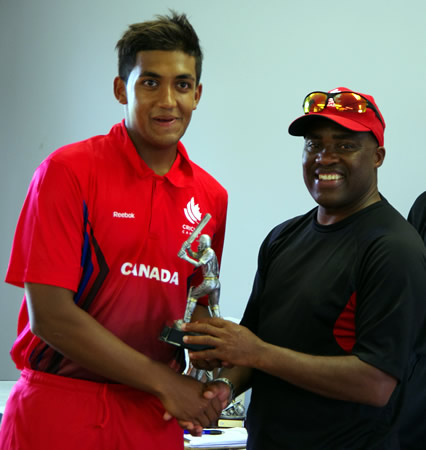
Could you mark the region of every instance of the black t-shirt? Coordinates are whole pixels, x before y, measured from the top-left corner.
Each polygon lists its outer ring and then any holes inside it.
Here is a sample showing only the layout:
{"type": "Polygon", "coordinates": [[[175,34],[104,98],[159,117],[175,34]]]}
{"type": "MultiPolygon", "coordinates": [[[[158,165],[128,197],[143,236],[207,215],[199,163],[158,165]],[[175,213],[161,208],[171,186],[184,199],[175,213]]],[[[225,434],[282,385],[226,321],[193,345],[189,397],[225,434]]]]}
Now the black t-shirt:
{"type": "Polygon", "coordinates": [[[426,336],[421,331],[426,315],[426,251],[417,233],[385,199],[335,224],[323,226],[316,222],[317,209],[279,225],[267,237],[260,248],[258,269],[252,293],[241,323],[249,328],[266,342],[312,355],[335,356],[352,354],[397,378],[399,382],[387,406],[381,408],[327,398],[299,388],[280,379],[259,371],[254,370],[251,401],[248,413],[249,449],[263,450],[284,449],[306,450],[361,449],[399,449],[397,431],[399,412],[414,348],[417,352],[426,353],[426,336]]]}
{"type": "Polygon", "coordinates": [[[407,220],[416,228],[423,239],[426,246],[426,191],[416,199],[409,212],[407,220]]]}

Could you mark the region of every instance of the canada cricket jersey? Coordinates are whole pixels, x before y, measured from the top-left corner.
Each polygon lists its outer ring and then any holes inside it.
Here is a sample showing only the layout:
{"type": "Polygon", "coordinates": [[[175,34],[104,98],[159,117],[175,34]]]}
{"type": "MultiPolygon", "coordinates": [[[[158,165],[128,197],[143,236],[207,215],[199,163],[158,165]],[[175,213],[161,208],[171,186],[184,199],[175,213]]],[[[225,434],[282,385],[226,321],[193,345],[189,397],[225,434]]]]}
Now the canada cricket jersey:
{"type": "MultiPolygon", "coordinates": [[[[192,265],[176,256],[182,244],[206,213],[213,215],[202,232],[211,236],[213,248],[220,262],[224,239],[227,203],[227,192],[215,179],[189,159],[183,145],[179,142],[177,157],[170,171],[164,176],[157,176],[139,156],[128,135],[123,121],[113,127],[108,135],[95,137],[61,148],[49,156],[35,172],[18,222],[6,281],[22,287],[26,281],[57,286],[75,291],[75,302],[124,342],[151,358],[166,363],[172,359],[176,348],[157,339],[164,325],[182,317],[185,310],[188,285],[197,284],[202,279],[190,281],[194,269],[192,265]]],[[[25,297],[18,321],[18,337],[12,349],[12,356],[18,368],[25,367],[71,377],[99,380],[98,376],[90,373],[60,355],[30,332],[25,297]]]]}

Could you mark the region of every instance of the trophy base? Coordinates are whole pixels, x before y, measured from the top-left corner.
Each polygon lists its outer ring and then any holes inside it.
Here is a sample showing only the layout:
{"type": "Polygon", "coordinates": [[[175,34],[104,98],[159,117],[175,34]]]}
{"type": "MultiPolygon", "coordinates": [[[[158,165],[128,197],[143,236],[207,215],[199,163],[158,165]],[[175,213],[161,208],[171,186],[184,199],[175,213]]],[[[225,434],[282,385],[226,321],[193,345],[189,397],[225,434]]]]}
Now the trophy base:
{"type": "Polygon", "coordinates": [[[191,335],[196,336],[200,334],[189,332],[185,332],[181,330],[177,329],[173,327],[165,326],[162,331],[159,338],[162,341],[176,346],[185,348],[189,350],[196,351],[206,350],[214,348],[206,345],[190,344],[183,342],[183,337],[186,335],[191,335]]]}

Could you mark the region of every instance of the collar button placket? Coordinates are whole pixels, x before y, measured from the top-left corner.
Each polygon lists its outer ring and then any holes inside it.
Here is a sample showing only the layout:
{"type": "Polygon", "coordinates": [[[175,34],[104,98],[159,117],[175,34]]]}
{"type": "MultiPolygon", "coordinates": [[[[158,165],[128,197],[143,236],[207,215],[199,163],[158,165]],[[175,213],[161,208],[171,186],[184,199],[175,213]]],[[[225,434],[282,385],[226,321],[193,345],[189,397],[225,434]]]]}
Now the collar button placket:
{"type": "Polygon", "coordinates": [[[153,177],[152,180],[152,186],[150,203],[149,208],[149,218],[150,216],[149,223],[149,232],[150,234],[153,230],[152,231],[153,222],[154,208],[155,196],[157,185],[157,181],[155,177],[153,177]]]}

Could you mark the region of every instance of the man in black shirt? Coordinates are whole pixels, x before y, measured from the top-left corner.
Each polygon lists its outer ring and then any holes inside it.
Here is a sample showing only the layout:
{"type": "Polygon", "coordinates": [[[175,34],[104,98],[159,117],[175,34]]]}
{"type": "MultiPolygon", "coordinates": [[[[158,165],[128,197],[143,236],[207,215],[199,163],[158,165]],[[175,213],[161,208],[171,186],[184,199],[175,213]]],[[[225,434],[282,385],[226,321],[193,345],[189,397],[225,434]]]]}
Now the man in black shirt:
{"type": "MultiPolygon", "coordinates": [[[[402,416],[400,436],[401,448],[405,449],[414,450],[425,448],[426,436],[426,355],[422,354],[418,354],[415,359],[415,363],[411,374],[410,374],[405,404],[402,416]]],[[[426,245],[426,191],[418,196],[410,209],[407,219],[417,230],[426,245]]],[[[423,328],[426,330],[426,323],[423,328]]]]}
{"type": "MultiPolygon", "coordinates": [[[[304,137],[303,170],[305,184],[318,206],[304,215],[288,220],[273,229],[262,244],[259,255],[258,268],[252,292],[240,326],[217,318],[186,325],[187,330],[206,334],[206,336],[186,336],[187,343],[210,345],[215,349],[190,354],[192,361],[204,367],[218,358],[226,368],[209,388],[221,398],[253,388],[247,420],[249,436],[247,448],[267,450],[401,449],[399,431],[402,407],[407,400],[407,383],[419,355],[426,353],[425,321],[426,313],[426,251],[417,233],[377,190],[377,171],[385,159],[384,138],[385,122],[373,98],[343,87],[327,92],[316,91],[307,95],[304,102],[304,114],[290,125],[289,134],[304,137]]],[[[419,426],[424,426],[424,418],[418,419],[419,426]]]]}
{"type": "Polygon", "coordinates": [[[412,206],[409,212],[407,219],[418,231],[423,239],[426,245],[426,192],[423,192],[415,201],[412,206]]]}

